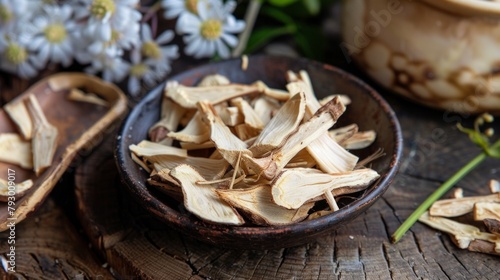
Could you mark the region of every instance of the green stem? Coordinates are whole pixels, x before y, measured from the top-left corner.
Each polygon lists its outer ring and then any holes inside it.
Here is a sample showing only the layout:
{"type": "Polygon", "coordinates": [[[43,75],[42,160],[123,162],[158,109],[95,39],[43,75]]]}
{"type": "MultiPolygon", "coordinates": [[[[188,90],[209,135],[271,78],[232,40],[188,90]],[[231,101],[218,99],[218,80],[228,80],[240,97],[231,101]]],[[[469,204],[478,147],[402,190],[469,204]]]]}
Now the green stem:
{"type": "Polygon", "coordinates": [[[392,242],[395,243],[399,241],[403,236],[427,209],[431,207],[432,204],[442,196],[461,179],[476,167],[488,157],[488,156],[484,151],[473,159],[459,170],[451,177],[446,181],[424,201],[403,223],[395,232],[392,236],[392,242]]]}

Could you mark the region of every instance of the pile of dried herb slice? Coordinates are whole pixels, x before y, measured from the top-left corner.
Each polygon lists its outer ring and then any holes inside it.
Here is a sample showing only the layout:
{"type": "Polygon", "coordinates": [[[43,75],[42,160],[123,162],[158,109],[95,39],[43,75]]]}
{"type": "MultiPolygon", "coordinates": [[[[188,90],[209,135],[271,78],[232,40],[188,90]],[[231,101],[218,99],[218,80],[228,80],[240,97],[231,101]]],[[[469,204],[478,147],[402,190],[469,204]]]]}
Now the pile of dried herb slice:
{"type": "Polygon", "coordinates": [[[233,225],[240,225],[250,222],[256,225],[284,225],[318,217],[339,209],[336,200],[337,196],[362,191],[380,176],[377,172],[364,166],[372,160],[380,156],[381,152],[361,161],[346,149],[362,149],[372,144],[376,136],[375,131],[358,131],[357,124],[331,129],[344,112],[350,101],[347,96],[331,96],[322,100],[317,100],[308,74],[304,70],[297,73],[289,71],[287,75],[287,90],[272,89],[259,80],[249,85],[232,83],[226,77],[219,75],[206,76],[197,86],[192,87],[170,82],[166,84],[161,106],[161,119],[149,129],[149,139],[129,147],[132,159],[151,175],[147,182],[183,202],[186,209],[204,221],[233,225]],[[312,211],[315,203],[325,199],[328,206],[312,211]]]}
{"type": "MultiPolygon", "coordinates": [[[[14,100],[5,105],[3,109],[15,125],[18,132],[8,132],[0,133],[0,161],[18,166],[24,169],[34,171],[36,176],[40,176],[47,168],[51,166],[58,144],[58,129],[48,121],[41,107],[37,98],[34,94],[28,94],[26,97],[14,100]]],[[[79,89],[72,88],[67,95],[68,100],[79,102],[86,102],[101,106],[108,106],[107,102],[96,95],[91,93],[85,92],[79,89]]],[[[29,179],[15,184],[15,197],[19,198],[26,194],[34,185],[33,180],[29,179]]],[[[9,186],[11,190],[12,183],[4,179],[0,178],[0,201],[7,202],[12,191],[9,192],[9,186]]]]}

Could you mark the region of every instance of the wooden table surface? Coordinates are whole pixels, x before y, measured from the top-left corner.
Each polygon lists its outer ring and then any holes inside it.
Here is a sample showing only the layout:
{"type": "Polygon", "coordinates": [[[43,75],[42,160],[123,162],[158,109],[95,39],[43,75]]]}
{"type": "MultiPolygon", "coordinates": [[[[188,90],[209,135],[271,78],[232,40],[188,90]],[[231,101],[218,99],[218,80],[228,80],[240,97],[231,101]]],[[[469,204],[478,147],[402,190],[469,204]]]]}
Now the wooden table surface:
{"type": "MultiPolygon", "coordinates": [[[[461,250],[454,245],[448,236],[418,222],[398,244],[390,244],[389,237],[406,217],[441,183],[480,151],[454,126],[458,120],[470,126],[472,117],[425,108],[388,93],[381,91],[397,113],[404,134],[404,155],[399,174],[383,197],[363,214],[348,224],[332,230],[330,234],[303,246],[274,250],[233,250],[204,244],[187,238],[153,219],[134,202],[120,183],[113,158],[113,134],[109,136],[82,161],[77,168],[70,169],[56,187],[53,193],[36,214],[16,226],[16,274],[7,274],[0,268],[1,278],[24,279],[213,279],[483,279],[500,279],[500,257],[461,250]]],[[[500,161],[489,159],[458,183],[466,195],[488,194],[487,181],[500,178],[500,161]]],[[[0,254],[4,256],[8,253],[7,232],[1,232],[0,237],[0,254]]],[[[496,131],[500,132],[500,121],[496,121],[496,131]]]]}

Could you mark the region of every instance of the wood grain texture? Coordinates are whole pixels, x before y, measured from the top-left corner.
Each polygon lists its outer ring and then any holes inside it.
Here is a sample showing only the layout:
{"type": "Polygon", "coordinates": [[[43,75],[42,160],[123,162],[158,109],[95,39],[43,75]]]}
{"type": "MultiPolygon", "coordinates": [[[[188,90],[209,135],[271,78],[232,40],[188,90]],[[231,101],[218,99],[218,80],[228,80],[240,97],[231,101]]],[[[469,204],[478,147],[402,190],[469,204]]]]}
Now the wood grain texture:
{"type": "MultiPolygon", "coordinates": [[[[8,170],[14,170],[16,184],[28,179],[33,179],[33,187],[23,196],[16,201],[16,211],[12,217],[9,214],[6,203],[0,204],[0,231],[7,230],[8,218],[14,217],[19,222],[35,211],[49,194],[63,174],[76,158],[83,157],[87,149],[99,143],[101,138],[107,134],[107,128],[124,114],[127,108],[127,99],[121,90],[113,84],[104,81],[96,77],[81,73],[59,73],[47,77],[37,82],[10,102],[23,102],[32,94],[40,104],[41,109],[48,122],[58,130],[57,147],[49,167],[40,174],[24,169],[12,164],[0,162],[0,178],[6,179],[8,170]],[[68,100],[67,95],[71,88],[83,88],[96,94],[107,101],[110,105],[106,107],[68,100]]],[[[0,133],[17,132],[17,128],[3,108],[0,108],[0,133]]]]}
{"type": "Polygon", "coordinates": [[[2,258],[6,258],[11,246],[15,245],[15,273],[6,273],[4,268],[0,269],[0,279],[110,279],[114,278],[107,268],[103,268],[104,262],[100,261],[71,223],[63,211],[49,198],[37,213],[15,227],[15,244],[8,244],[8,238],[10,231],[0,233],[0,254],[2,258]]]}
{"type": "MultiPolygon", "coordinates": [[[[125,279],[365,279],[497,279],[500,272],[499,257],[457,249],[448,236],[419,223],[414,226],[398,244],[390,244],[389,237],[406,217],[444,180],[480,151],[471,145],[466,136],[457,132],[453,122],[447,122],[444,113],[419,107],[400,99],[387,96],[400,118],[405,138],[405,155],[402,169],[385,195],[363,214],[347,225],[334,229],[331,233],[304,246],[273,250],[231,250],[189,239],[153,219],[134,202],[120,183],[114,164],[111,139],[92,154],[77,171],[76,188],[81,223],[93,243],[100,251],[114,271],[125,279]]],[[[489,179],[498,178],[499,164],[494,160],[488,160],[459,183],[466,195],[488,194],[487,183],[489,179]]],[[[462,118],[467,124],[472,118],[462,118]]],[[[497,122],[496,129],[500,131],[497,122]]]]}

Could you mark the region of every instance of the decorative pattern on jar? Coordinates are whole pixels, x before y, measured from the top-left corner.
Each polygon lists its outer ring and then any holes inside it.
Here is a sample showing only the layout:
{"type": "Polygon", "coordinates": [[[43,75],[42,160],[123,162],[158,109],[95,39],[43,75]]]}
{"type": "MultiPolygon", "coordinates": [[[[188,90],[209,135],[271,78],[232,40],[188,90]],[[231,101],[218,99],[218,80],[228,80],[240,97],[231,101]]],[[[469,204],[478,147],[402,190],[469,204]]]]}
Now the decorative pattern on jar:
{"type": "Polygon", "coordinates": [[[412,100],[431,107],[466,113],[489,112],[500,115],[500,3],[474,0],[467,1],[447,0],[428,1],[378,0],[343,0],[342,27],[343,40],[339,46],[348,60],[356,62],[369,76],[383,86],[412,100]]]}

